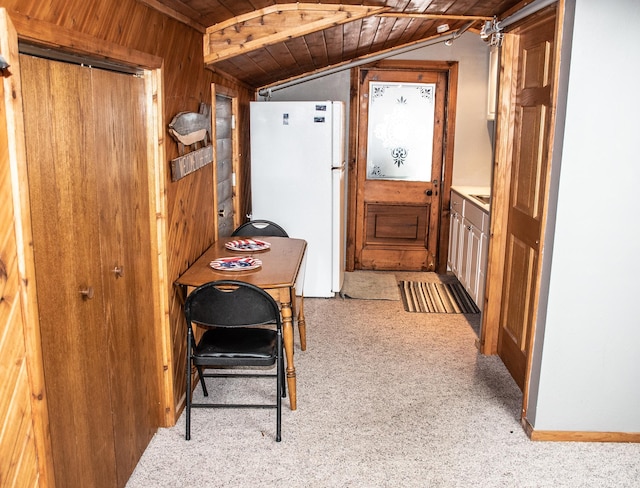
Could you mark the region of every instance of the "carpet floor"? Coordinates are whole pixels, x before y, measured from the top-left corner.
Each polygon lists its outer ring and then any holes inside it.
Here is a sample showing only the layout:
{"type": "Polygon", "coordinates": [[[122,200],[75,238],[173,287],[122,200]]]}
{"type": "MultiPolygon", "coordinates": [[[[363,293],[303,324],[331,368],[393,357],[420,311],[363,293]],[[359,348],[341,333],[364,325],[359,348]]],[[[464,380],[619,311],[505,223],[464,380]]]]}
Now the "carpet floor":
{"type": "MultiPolygon", "coordinates": [[[[192,441],[184,441],[184,413],[175,427],[159,429],[126,486],[130,488],[203,486],[208,487],[366,488],[567,487],[638,487],[640,476],[640,444],[531,442],[519,424],[522,395],[499,358],[479,355],[474,345],[480,315],[405,313],[401,301],[309,298],[305,300],[308,341],[307,351],[301,352],[296,338],[298,409],[292,412],[286,399],[283,404],[282,443],[275,443],[275,412],[271,410],[195,410],[192,415],[192,441]]],[[[223,380],[218,384],[208,383],[211,394],[243,399],[236,379],[232,386],[223,380]]],[[[251,384],[248,395],[257,398],[271,394],[271,381],[259,380],[251,384]]],[[[440,280],[432,277],[397,274],[398,279],[421,281],[440,280]]],[[[201,388],[194,393],[200,400],[201,388]]]]}

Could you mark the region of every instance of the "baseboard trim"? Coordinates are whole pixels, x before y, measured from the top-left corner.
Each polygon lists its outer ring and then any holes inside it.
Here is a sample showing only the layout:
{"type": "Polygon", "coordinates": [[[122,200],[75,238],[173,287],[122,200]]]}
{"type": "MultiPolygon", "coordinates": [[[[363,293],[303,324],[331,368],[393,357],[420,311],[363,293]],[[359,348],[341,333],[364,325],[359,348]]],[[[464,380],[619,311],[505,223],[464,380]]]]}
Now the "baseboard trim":
{"type": "Polygon", "coordinates": [[[574,442],[606,442],[629,443],[640,443],[640,433],[606,432],[563,431],[550,431],[536,430],[523,418],[522,423],[525,432],[532,441],[574,442]]]}

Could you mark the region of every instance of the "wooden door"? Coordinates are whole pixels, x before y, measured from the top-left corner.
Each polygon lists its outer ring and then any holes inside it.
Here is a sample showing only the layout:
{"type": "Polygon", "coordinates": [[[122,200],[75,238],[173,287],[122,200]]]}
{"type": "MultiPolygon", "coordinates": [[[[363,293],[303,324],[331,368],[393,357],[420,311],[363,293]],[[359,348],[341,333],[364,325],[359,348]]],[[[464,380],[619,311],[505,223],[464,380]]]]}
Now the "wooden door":
{"type": "Polygon", "coordinates": [[[447,71],[404,70],[372,68],[361,71],[359,83],[356,187],[355,204],[355,268],[378,270],[436,270],[440,235],[445,138],[447,95],[447,71]]]}
{"type": "Polygon", "coordinates": [[[154,341],[150,258],[150,242],[143,79],[25,55],[21,56],[26,140],[42,347],[56,482],[60,486],[124,486],[158,424],[158,391],[154,341]]]}
{"type": "Polygon", "coordinates": [[[542,20],[538,19],[520,29],[513,40],[515,57],[511,106],[513,111],[513,141],[508,192],[508,207],[502,286],[502,297],[498,335],[498,353],[521,389],[524,389],[527,365],[531,349],[531,343],[537,302],[538,278],[544,217],[546,208],[547,169],[549,164],[552,115],[552,87],[554,80],[554,56],[555,16],[548,16],[542,20]]]}
{"type": "Polygon", "coordinates": [[[104,323],[104,311],[99,242],[97,233],[98,211],[93,130],[82,123],[91,119],[91,79],[89,71],[70,64],[58,63],[23,55],[20,59],[21,64],[25,126],[38,298],[44,369],[46,382],[56,484],[60,486],[91,486],[95,480],[102,480],[105,486],[116,486],[116,478],[110,389],[105,382],[109,375],[105,346],[107,338],[104,323]],[[101,358],[89,362],[88,357],[101,358]],[[98,456],[102,462],[93,462],[98,456]]]}
{"type": "Polygon", "coordinates": [[[159,389],[153,331],[152,291],[151,244],[147,182],[146,116],[143,109],[145,105],[145,83],[143,78],[104,70],[91,70],[95,135],[92,143],[95,147],[96,158],[94,164],[97,175],[101,274],[105,296],[104,301],[107,335],[108,358],[112,416],[118,481],[118,486],[124,486],[160,422],[157,407],[159,389]]]}

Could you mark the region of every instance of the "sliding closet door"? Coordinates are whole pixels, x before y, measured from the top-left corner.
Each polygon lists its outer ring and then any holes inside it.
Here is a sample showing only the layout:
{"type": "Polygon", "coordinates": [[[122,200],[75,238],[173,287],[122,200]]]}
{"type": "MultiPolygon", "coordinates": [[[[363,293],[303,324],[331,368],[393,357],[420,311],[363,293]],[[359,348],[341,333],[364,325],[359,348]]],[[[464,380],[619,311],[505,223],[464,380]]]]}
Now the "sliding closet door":
{"type": "Polygon", "coordinates": [[[136,76],[23,56],[25,119],[30,191],[34,217],[34,241],[45,372],[49,404],[57,486],[123,487],[159,424],[157,358],[154,339],[150,225],[149,214],[144,80],[136,76]]]}
{"type": "Polygon", "coordinates": [[[42,349],[55,474],[57,486],[94,486],[94,480],[101,480],[103,486],[115,486],[116,480],[110,389],[106,381],[109,377],[109,368],[105,353],[107,338],[105,326],[100,251],[97,222],[99,217],[93,127],[86,123],[93,118],[91,79],[91,71],[77,66],[22,55],[20,61],[21,65],[25,127],[42,349]]]}
{"type": "Polygon", "coordinates": [[[124,485],[158,426],[158,389],[153,332],[151,249],[147,179],[146,121],[144,109],[145,87],[144,78],[101,70],[93,70],[92,76],[94,96],[97,159],[95,164],[99,183],[99,230],[105,302],[113,418],[119,485],[124,485]]]}

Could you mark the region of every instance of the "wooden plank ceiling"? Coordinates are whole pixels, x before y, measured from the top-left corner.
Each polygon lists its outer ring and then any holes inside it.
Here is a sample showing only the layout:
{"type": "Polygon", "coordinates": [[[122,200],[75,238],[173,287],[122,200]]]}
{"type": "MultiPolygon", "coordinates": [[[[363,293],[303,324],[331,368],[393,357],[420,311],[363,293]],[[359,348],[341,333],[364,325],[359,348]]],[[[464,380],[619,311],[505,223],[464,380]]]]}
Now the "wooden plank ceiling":
{"type": "Polygon", "coordinates": [[[256,89],[265,87],[404,46],[409,46],[440,35],[449,36],[458,30],[467,29],[478,33],[484,21],[494,17],[503,18],[532,1],[524,0],[324,0],[318,3],[294,3],[289,0],[138,0],[188,25],[203,33],[205,63],[208,68],[233,77],[256,89]],[[448,30],[438,34],[437,27],[448,23],[448,30]]]}

